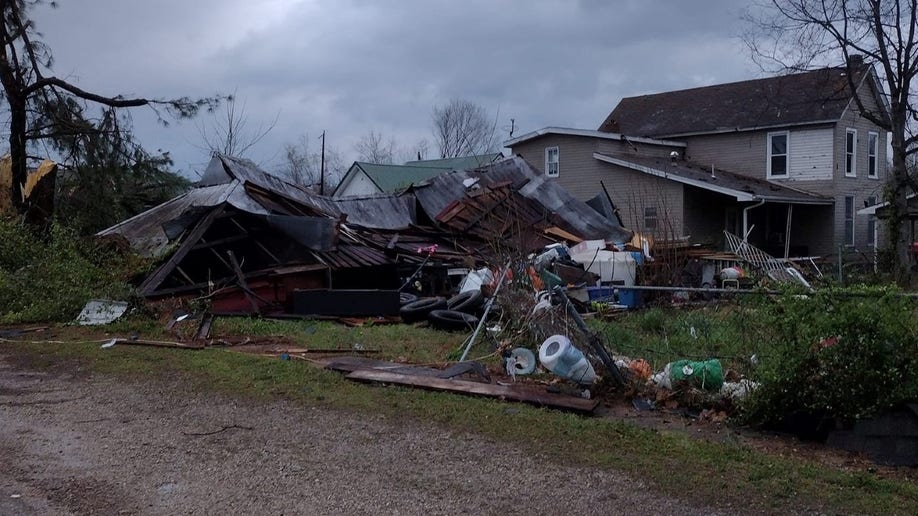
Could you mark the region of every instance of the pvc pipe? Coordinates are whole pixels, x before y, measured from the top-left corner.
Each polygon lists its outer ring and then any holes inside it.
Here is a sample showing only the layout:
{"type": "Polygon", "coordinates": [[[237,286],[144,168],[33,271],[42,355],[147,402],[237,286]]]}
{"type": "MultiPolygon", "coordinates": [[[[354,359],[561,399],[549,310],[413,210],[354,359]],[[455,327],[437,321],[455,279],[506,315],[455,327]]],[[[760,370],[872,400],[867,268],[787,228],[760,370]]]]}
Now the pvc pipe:
{"type": "Polygon", "coordinates": [[[743,209],[743,241],[746,242],[748,234],[748,211],[755,208],[759,207],[765,204],[765,200],[763,199],[757,203],[749,206],[743,209]]]}
{"type": "Polygon", "coordinates": [[[482,316],[478,325],[469,340],[460,359],[460,362],[465,361],[466,358],[479,333],[486,322],[489,312],[509,271],[511,262],[509,260],[501,273],[501,276],[496,287],[494,292],[487,302],[482,316]]]}

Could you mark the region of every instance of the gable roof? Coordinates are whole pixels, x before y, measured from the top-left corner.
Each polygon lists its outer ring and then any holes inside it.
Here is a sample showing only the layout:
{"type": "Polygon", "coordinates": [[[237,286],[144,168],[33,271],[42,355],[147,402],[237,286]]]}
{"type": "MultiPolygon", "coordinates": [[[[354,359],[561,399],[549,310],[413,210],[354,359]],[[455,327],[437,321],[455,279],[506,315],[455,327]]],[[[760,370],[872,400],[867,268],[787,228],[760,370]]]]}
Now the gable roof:
{"type": "Polygon", "coordinates": [[[497,152],[487,154],[471,156],[438,159],[409,161],[404,164],[405,166],[420,167],[430,167],[443,168],[451,170],[462,170],[479,167],[497,161],[503,157],[502,153],[497,152]]]}
{"type": "Polygon", "coordinates": [[[834,203],[833,199],[773,182],[702,166],[691,162],[679,160],[674,162],[665,158],[626,156],[599,152],[593,154],[594,158],[600,161],[628,168],[639,172],[733,197],[738,201],[747,202],[761,200],[793,204],[811,204],[830,205],[834,203]]]}
{"type": "Polygon", "coordinates": [[[384,193],[393,193],[414,183],[426,180],[450,169],[439,167],[392,165],[384,165],[362,162],[355,162],[352,167],[366,174],[369,179],[384,193]]]}
{"type": "MultiPolygon", "coordinates": [[[[621,133],[631,136],[666,137],[768,128],[773,127],[835,122],[842,116],[851,101],[847,67],[841,66],[787,75],[626,98],[622,99],[599,127],[599,131],[621,133]]],[[[853,70],[855,84],[861,84],[869,76],[876,96],[875,77],[870,66],[860,66],[853,70]]]]}

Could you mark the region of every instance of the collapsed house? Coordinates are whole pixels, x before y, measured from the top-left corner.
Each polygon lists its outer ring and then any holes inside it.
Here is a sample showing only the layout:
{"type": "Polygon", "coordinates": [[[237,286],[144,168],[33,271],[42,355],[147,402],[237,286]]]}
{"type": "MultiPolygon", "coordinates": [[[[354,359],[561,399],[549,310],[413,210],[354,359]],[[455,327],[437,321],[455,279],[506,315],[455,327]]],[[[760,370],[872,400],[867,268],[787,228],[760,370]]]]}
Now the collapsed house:
{"type": "MultiPolygon", "coordinates": [[[[526,253],[552,242],[594,239],[621,242],[630,240],[632,233],[577,199],[518,157],[507,158],[476,169],[448,171],[397,194],[336,199],[317,195],[262,170],[248,160],[216,154],[195,189],[100,232],[100,237],[124,238],[136,252],[161,261],[139,286],[140,293],[147,298],[208,295],[214,312],[320,313],[322,308],[313,302],[296,303],[297,292],[315,291],[378,290],[396,292],[419,267],[425,268],[421,289],[433,294],[449,290],[451,269],[474,267],[510,253],[526,253]]],[[[366,307],[366,314],[378,313],[378,307],[366,307]]],[[[350,306],[356,315],[362,308],[350,306]]]]}

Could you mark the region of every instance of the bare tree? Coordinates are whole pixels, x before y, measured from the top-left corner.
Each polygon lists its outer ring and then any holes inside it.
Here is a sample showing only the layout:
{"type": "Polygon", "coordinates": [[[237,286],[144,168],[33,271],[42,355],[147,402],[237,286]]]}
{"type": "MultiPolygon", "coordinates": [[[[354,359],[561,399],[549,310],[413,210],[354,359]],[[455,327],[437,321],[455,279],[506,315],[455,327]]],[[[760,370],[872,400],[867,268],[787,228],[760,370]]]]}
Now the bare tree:
{"type": "Polygon", "coordinates": [[[441,158],[449,158],[483,154],[493,150],[492,136],[494,132],[494,125],[489,119],[485,111],[481,106],[463,99],[452,99],[446,105],[434,107],[432,115],[434,130],[434,139],[439,151],[441,158]]]}
{"type": "MultiPolygon", "coordinates": [[[[321,151],[313,149],[309,142],[308,136],[304,135],[299,140],[285,144],[284,149],[283,163],[279,166],[279,172],[289,178],[293,183],[316,192],[320,191],[319,185],[321,180],[321,151]]],[[[327,145],[325,149],[325,164],[326,170],[324,192],[330,193],[346,172],[343,158],[341,154],[335,147],[327,145]]]]}
{"type": "Polygon", "coordinates": [[[377,164],[394,164],[398,150],[398,146],[393,138],[385,139],[383,135],[371,130],[361,137],[356,144],[354,149],[357,153],[359,161],[367,162],[377,164]]]}
{"type": "Polygon", "coordinates": [[[262,124],[251,130],[248,127],[249,120],[246,111],[246,104],[244,99],[240,105],[235,91],[224,104],[222,112],[217,114],[210,130],[202,123],[196,125],[205,149],[212,154],[219,153],[231,156],[244,157],[247,152],[261,141],[274,129],[279,117],[278,113],[269,124],[262,124]]]}
{"type": "MultiPolygon", "coordinates": [[[[50,73],[53,58],[50,49],[40,41],[33,22],[29,17],[29,10],[41,4],[56,5],[53,0],[0,0],[0,81],[9,112],[9,146],[12,174],[11,200],[20,214],[28,214],[28,203],[23,199],[22,190],[28,175],[28,147],[31,143],[82,134],[97,133],[102,130],[87,114],[87,106],[91,104],[102,108],[102,119],[117,120],[116,109],[147,106],[155,111],[161,122],[166,123],[159,110],[163,110],[170,116],[182,118],[195,116],[201,109],[212,110],[221,101],[220,97],[197,99],[184,98],[170,99],[128,98],[119,95],[105,96],[84,90],[50,73]]],[[[109,131],[126,131],[122,125],[114,124],[105,129],[109,131]]]]}
{"type": "Polygon", "coordinates": [[[747,12],[746,19],[750,30],[745,39],[757,62],[764,66],[772,64],[787,70],[802,70],[820,64],[842,59],[847,63],[849,87],[852,92],[859,86],[854,80],[863,77],[864,70],[852,56],[862,56],[865,63],[878,71],[878,78],[885,85],[889,116],[864,104],[857,94],[853,98],[862,116],[890,133],[892,154],[891,181],[887,196],[890,206],[889,232],[898,282],[905,282],[909,278],[908,258],[907,197],[909,190],[918,191],[913,179],[909,177],[907,165],[909,157],[918,151],[918,135],[915,124],[918,118],[915,102],[916,87],[915,80],[918,70],[918,0],[903,1],[869,0],[771,0],[754,12],[747,12]]]}

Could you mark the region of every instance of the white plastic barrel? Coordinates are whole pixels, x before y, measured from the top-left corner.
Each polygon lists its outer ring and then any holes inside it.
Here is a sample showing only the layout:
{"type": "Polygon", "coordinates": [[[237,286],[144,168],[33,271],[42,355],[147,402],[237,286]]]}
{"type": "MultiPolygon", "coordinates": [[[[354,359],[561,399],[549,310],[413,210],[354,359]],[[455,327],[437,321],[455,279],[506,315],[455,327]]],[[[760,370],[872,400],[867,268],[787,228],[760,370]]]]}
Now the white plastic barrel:
{"type": "Polygon", "coordinates": [[[564,378],[572,380],[581,384],[592,384],[595,379],[595,372],[592,366],[580,350],[573,346],[568,338],[562,335],[554,335],[544,341],[539,350],[539,359],[543,366],[553,373],[564,378]]]}

